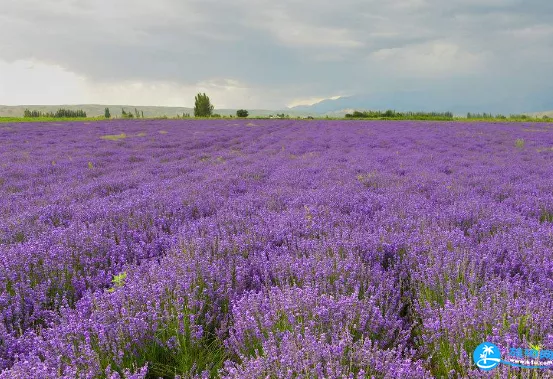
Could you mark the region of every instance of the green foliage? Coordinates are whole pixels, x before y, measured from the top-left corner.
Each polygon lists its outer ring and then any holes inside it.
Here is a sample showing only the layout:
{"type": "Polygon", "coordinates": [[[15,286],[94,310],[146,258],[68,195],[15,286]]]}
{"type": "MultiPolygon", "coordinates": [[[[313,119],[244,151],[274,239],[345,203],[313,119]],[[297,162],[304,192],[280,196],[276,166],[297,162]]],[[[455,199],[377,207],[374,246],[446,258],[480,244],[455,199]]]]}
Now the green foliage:
{"type": "Polygon", "coordinates": [[[351,114],[346,114],[345,117],[348,118],[379,119],[409,119],[432,120],[452,120],[454,115],[450,112],[398,112],[394,110],[387,110],[383,112],[381,111],[355,111],[351,114]]]}
{"type": "MultiPolygon", "coordinates": [[[[522,121],[539,120],[539,118],[530,116],[523,114],[510,114],[508,117],[502,114],[498,114],[494,115],[490,113],[467,113],[467,119],[480,120],[497,120],[522,121]]],[[[547,118],[543,118],[541,119],[548,120],[547,118]]]]}
{"type": "Polygon", "coordinates": [[[247,110],[243,109],[239,109],[238,111],[237,109],[236,115],[237,117],[246,118],[248,117],[249,113],[247,110]]]}
{"type": "Polygon", "coordinates": [[[44,117],[43,114],[43,112],[37,111],[36,110],[30,111],[29,109],[25,109],[24,113],[24,117],[27,118],[33,118],[44,117]]]}
{"type": "Polygon", "coordinates": [[[72,117],[79,118],[85,118],[87,117],[86,113],[82,110],[76,110],[76,111],[64,109],[60,109],[55,113],[54,117],[59,118],[74,118],[72,117]]]}
{"type": "Polygon", "coordinates": [[[96,121],[105,121],[105,119],[102,115],[101,117],[87,117],[86,119],[80,118],[65,118],[43,117],[32,118],[16,117],[0,117],[0,124],[7,123],[23,123],[21,122],[27,123],[34,122],[38,123],[47,122],[73,122],[77,120],[96,121]]]}
{"type": "Polygon", "coordinates": [[[520,138],[515,141],[515,146],[518,148],[523,148],[525,145],[525,140],[520,138]]]}
{"type": "Polygon", "coordinates": [[[541,223],[548,222],[553,223],[553,211],[543,210],[542,209],[539,219],[541,223]]]}
{"type": "Polygon", "coordinates": [[[110,113],[109,108],[105,107],[107,108],[105,108],[104,117],[107,119],[111,118],[111,114],[110,113]]]}
{"type": "Polygon", "coordinates": [[[528,115],[520,114],[511,114],[509,117],[510,119],[525,120],[529,119],[530,117],[528,115]]]}
{"type": "Polygon", "coordinates": [[[123,118],[127,118],[132,119],[134,117],[132,113],[130,112],[126,112],[123,108],[122,110],[121,117],[123,118]]]}
{"type": "MultiPolygon", "coordinates": [[[[110,349],[98,343],[98,338],[96,334],[90,335],[94,350],[100,358],[100,365],[104,371],[108,367],[122,375],[126,369],[148,366],[147,378],[171,378],[179,376],[189,378],[206,371],[210,377],[217,377],[220,370],[229,357],[223,342],[217,335],[216,321],[202,323],[202,329],[198,328],[199,323],[193,321],[192,315],[198,320],[206,320],[207,313],[214,309],[213,299],[206,295],[205,289],[206,285],[204,279],[199,277],[192,290],[188,294],[189,298],[180,306],[176,306],[177,302],[175,291],[167,287],[159,300],[159,314],[163,316],[163,321],[155,331],[153,336],[143,343],[136,344],[135,336],[123,333],[116,343],[119,348],[126,346],[124,354],[115,356],[110,349]],[[193,299],[203,301],[189,301],[193,299]]],[[[114,288],[123,286],[126,279],[126,272],[114,277],[114,288]]],[[[219,303],[224,312],[228,313],[228,307],[223,303],[219,303]]],[[[129,306],[125,302],[122,307],[129,306]]],[[[131,304],[133,299],[127,299],[131,304]]]]}
{"type": "Polygon", "coordinates": [[[219,114],[212,114],[211,117],[216,118],[221,118],[221,115],[219,114]]]}
{"type": "Polygon", "coordinates": [[[214,107],[211,103],[209,97],[204,93],[199,93],[195,96],[194,117],[208,117],[212,116],[214,107]]]}
{"type": "Polygon", "coordinates": [[[49,118],[87,118],[86,112],[82,110],[72,110],[60,108],[55,113],[51,112],[41,112],[41,111],[25,109],[24,112],[24,118],[44,118],[42,117],[49,118]]]}
{"type": "MultiPolygon", "coordinates": [[[[260,118],[262,119],[267,118],[271,119],[274,118],[278,118],[285,119],[283,118],[289,119],[290,117],[289,115],[282,113],[280,114],[272,115],[261,117],[257,117],[255,118],[260,118]]],[[[298,119],[301,119],[301,117],[298,117],[298,119]]],[[[309,117],[311,117],[310,115],[309,117]]]]}
{"type": "Polygon", "coordinates": [[[467,113],[467,119],[484,119],[503,118],[501,119],[507,118],[504,116],[499,114],[495,116],[493,114],[489,113],[469,113],[471,112],[467,113]]]}
{"type": "Polygon", "coordinates": [[[127,272],[123,272],[119,274],[114,276],[113,280],[112,278],[113,287],[109,289],[108,288],[108,292],[114,292],[116,288],[122,287],[127,276],[127,272]]]}

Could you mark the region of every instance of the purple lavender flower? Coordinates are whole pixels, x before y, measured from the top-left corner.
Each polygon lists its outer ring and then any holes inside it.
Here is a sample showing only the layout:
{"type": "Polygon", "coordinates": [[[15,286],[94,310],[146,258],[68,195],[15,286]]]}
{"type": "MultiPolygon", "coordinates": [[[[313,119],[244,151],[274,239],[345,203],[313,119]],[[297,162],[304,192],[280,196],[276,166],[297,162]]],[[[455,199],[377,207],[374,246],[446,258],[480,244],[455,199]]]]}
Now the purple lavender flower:
{"type": "MultiPolygon", "coordinates": [[[[109,378],[176,377],[319,377],[372,378],[485,377],[471,362],[472,350],[486,340],[504,349],[537,345],[553,350],[553,264],[550,258],[553,247],[553,136],[550,126],[543,126],[544,133],[529,133],[522,124],[258,120],[254,128],[243,120],[114,121],[93,123],[0,125],[0,365],[2,378],[104,377],[109,378]],[[515,140],[524,139],[524,149],[515,147],[515,140]],[[101,138],[124,133],[126,138],[101,138]]],[[[508,368],[497,367],[498,377],[509,377],[508,368]]]]}

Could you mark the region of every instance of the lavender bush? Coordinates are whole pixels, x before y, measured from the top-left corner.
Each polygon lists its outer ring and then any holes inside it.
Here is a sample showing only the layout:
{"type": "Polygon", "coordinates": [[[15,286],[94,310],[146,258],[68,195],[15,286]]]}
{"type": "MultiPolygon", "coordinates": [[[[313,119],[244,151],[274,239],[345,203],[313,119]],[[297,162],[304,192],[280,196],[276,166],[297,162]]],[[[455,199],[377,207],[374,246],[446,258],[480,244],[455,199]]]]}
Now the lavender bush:
{"type": "MultiPolygon", "coordinates": [[[[213,377],[246,378],[425,378],[489,377],[472,364],[472,350],[486,340],[506,349],[537,344],[553,350],[553,129],[551,125],[460,123],[265,120],[141,121],[118,120],[92,123],[34,124],[5,124],[0,126],[0,358],[1,378],[78,378],[213,377]]],[[[500,366],[492,373],[497,377],[527,377],[537,372],[500,366]]]]}

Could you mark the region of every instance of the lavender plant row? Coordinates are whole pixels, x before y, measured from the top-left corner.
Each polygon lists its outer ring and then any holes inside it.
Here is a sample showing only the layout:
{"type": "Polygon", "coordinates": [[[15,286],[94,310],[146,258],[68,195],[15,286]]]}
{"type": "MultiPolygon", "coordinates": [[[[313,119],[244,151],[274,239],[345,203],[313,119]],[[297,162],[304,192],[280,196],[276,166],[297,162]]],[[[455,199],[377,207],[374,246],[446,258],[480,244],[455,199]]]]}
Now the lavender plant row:
{"type": "MultiPolygon", "coordinates": [[[[472,363],[472,350],[483,341],[490,341],[504,349],[537,344],[553,350],[553,129],[551,125],[467,123],[235,120],[121,121],[51,124],[5,124],[0,127],[0,378],[138,378],[151,377],[300,378],[385,378],[488,377],[472,363]]],[[[502,378],[531,375],[529,370],[501,366],[493,374],[502,378]]]]}

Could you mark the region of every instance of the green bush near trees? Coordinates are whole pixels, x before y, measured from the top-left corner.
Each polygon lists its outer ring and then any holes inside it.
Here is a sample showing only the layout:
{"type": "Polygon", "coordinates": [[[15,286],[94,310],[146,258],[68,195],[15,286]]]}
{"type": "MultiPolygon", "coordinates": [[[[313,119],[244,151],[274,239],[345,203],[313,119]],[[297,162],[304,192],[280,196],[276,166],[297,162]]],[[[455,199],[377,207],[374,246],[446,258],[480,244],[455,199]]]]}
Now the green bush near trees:
{"type": "Polygon", "coordinates": [[[244,109],[240,109],[236,111],[236,116],[242,118],[247,118],[249,114],[250,113],[246,110],[244,109]]]}

